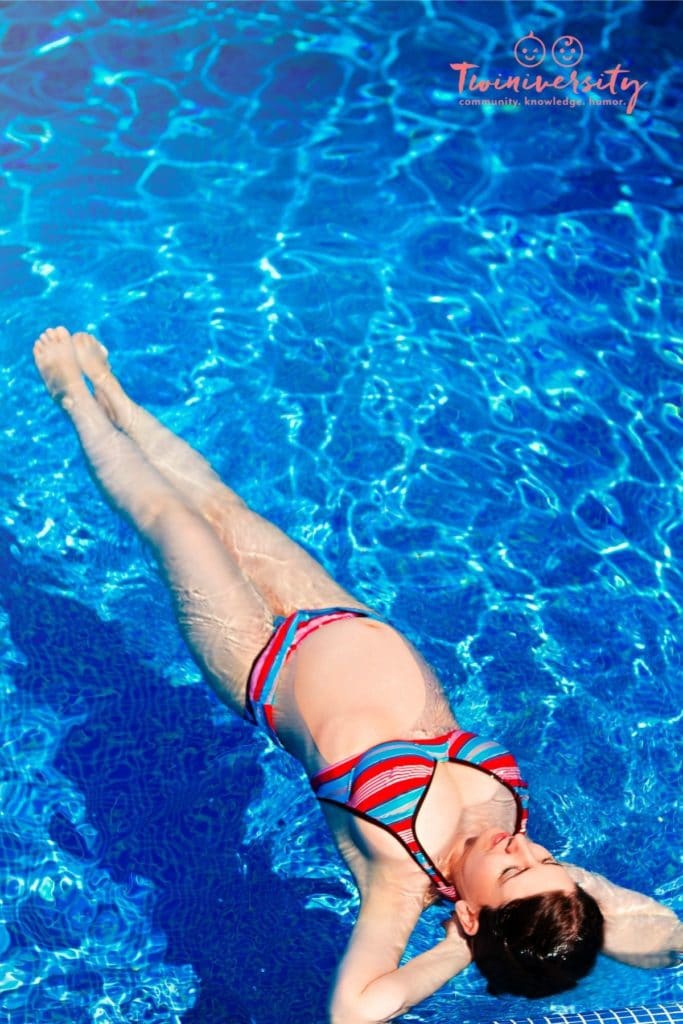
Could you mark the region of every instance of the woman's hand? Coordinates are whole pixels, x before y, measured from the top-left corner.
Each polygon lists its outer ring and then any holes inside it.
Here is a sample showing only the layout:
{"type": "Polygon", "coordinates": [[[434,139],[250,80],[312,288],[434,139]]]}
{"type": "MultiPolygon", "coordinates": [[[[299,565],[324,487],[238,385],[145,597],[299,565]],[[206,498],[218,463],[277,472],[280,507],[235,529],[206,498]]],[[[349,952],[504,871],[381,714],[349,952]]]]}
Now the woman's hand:
{"type": "Polygon", "coordinates": [[[452,917],[443,923],[445,937],[434,946],[398,967],[405,946],[422,909],[422,893],[411,894],[391,884],[375,884],[366,892],[352,937],[339,969],[330,1004],[330,1024],[376,1024],[398,1018],[412,1006],[428,997],[470,963],[469,947],[452,917]]]}
{"type": "Polygon", "coordinates": [[[459,943],[467,948],[467,943],[460,927],[457,916],[455,913],[442,922],[442,927],[445,933],[445,937],[454,944],[459,943]]]}
{"type": "Polygon", "coordinates": [[[683,925],[673,911],[646,895],[616,885],[603,876],[572,865],[565,865],[573,880],[597,900],[605,920],[605,935],[603,951],[608,956],[635,966],[652,968],[671,965],[681,958],[683,951],[683,925]]]}

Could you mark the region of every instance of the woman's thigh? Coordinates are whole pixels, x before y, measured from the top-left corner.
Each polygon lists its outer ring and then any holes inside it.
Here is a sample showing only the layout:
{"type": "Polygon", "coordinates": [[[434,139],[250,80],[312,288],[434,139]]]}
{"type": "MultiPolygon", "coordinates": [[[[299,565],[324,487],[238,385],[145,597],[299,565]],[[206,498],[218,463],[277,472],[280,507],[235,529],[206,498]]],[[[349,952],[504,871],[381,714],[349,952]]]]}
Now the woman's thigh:
{"type": "Polygon", "coordinates": [[[192,653],[220,698],[240,714],[244,712],[247,681],[252,664],[270,637],[273,627],[273,617],[266,602],[222,544],[209,524],[197,513],[181,502],[171,501],[159,511],[147,533],[172,594],[179,624],[192,653]]]}
{"type": "Polygon", "coordinates": [[[226,487],[215,492],[210,499],[202,503],[202,514],[212,526],[218,537],[268,605],[273,615],[287,615],[300,608],[322,608],[336,606],[346,606],[367,609],[366,605],[337,583],[317,560],[276,526],[254,511],[226,487]]]}

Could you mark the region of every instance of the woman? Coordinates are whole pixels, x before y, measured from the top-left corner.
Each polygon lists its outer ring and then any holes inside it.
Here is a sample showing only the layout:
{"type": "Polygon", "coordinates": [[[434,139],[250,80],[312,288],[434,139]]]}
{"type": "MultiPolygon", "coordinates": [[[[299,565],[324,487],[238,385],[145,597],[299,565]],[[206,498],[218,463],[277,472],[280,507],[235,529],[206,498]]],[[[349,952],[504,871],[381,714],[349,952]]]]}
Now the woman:
{"type": "Polygon", "coordinates": [[[661,964],[680,946],[683,930],[672,913],[651,900],[555,860],[549,852],[526,838],[526,790],[513,756],[497,744],[461,730],[432,671],[410,644],[378,615],[341,588],[306,552],[250,509],[222,483],[203,458],[128,398],[109,367],[106,350],[88,333],[70,334],[62,327],[46,330],[33,347],[36,363],[49,392],[72,421],[93,475],[112,505],[127,516],[153,548],[174,597],[179,621],[193,654],[222,701],[258,722],[304,765],[341,852],[354,875],[361,895],[361,910],[333,987],[329,1018],[341,1024],[389,1020],[432,993],[473,958],[488,977],[490,990],[546,995],[570,986],[591,968],[599,949],[634,962],[661,964]],[[400,967],[399,961],[422,909],[439,896],[455,906],[442,942],[400,967]]]}

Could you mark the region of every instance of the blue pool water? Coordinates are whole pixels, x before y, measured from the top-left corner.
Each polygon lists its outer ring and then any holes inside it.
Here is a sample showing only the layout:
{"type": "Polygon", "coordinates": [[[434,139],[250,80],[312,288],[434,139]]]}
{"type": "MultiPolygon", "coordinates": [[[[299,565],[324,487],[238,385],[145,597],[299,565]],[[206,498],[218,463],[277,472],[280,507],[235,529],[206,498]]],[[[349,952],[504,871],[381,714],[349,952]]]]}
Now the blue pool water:
{"type": "MultiPolygon", "coordinates": [[[[319,555],[345,586],[392,617],[434,664],[465,725],[511,745],[532,783],[532,832],[555,852],[683,910],[680,791],[683,556],[681,250],[681,10],[668,3],[138,3],[5,3],[0,6],[1,209],[3,448],[0,892],[1,1014],[8,1022],[258,1024],[323,1021],[327,984],[355,916],[356,898],[297,765],[216,703],[187,655],[148,552],[96,496],[73,437],[40,386],[29,355],[32,339],[50,322],[99,331],[131,393],[202,450],[247,500],[319,555]],[[481,77],[515,72],[514,43],[532,30],[547,46],[564,34],[579,38],[594,76],[619,62],[645,85],[634,109],[590,102],[609,93],[579,95],[581,106],[462,104],[451,62],[479,63],[481,77]]],[[[541,1003],[492,999],[472,969],[404,1018],[422,1023],[479,1021],[673,1000],[683,995],[681,969],[643,972],[605,960],[576,991],[541,1003]]],[[[428,911],[409,948],[413,954],[435,942],[444,911],[428,911]]]]}

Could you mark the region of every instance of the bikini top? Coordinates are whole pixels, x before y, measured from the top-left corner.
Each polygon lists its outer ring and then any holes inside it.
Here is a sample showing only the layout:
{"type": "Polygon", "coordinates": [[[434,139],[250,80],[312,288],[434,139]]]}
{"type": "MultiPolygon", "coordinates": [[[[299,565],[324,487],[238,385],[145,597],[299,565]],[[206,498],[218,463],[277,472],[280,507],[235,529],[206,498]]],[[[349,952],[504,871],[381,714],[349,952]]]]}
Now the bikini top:
{"type": "Polygon", "coordinates": [[[363,753],[352,756],[323,769],[314,776],[311,783],[317,798],[346,808],[356,815],[380,826],[393,834],[432,881],[442,897],[454,902],[458,899],[455,887],[442,875],[419,842],[415,831],[418,814],[439,762],[464,763],[493,776],[506,786],[515,799],[517,809],[516,832],[526,832],[528,795],[516,761],[512,754],[496,742],[484,739],[473,733],[457,729],[433,739],[399,740],[380,743],[363,753]]]}

